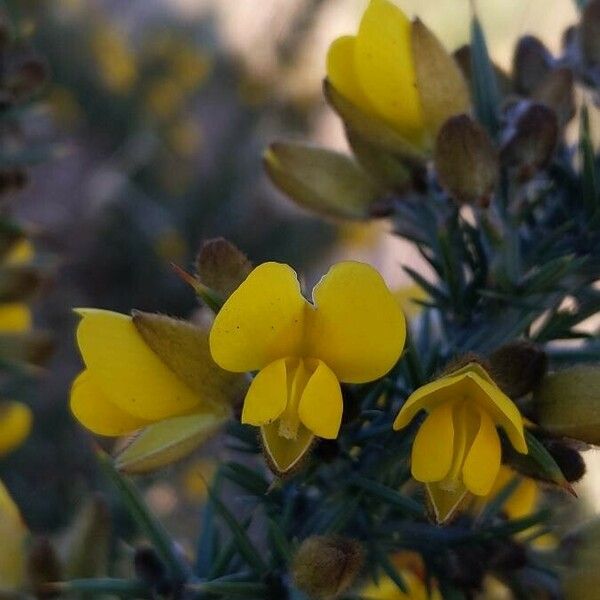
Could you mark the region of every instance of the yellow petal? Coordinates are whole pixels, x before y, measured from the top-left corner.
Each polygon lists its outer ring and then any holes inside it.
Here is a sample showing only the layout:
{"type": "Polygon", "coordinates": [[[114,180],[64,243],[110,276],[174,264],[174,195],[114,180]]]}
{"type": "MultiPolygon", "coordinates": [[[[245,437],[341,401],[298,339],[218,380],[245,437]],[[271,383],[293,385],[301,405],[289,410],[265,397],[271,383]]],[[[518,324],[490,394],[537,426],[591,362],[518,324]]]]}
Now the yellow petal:
{"type": "MultiPolygon", "coordinates": [[[[503,507],[504,510],[510,519],[518,519],[532,514],[536,507],[540,496],[539,488],[535,481],[529,478],[522,478],[512,495],[508,498],[503,507]]],[[[512,473],[513,478],[516,473],[512,473]]]]}
{"type": "Polygon", "coordinates": [[[32,323],[31,312],[25,303],[16,303],[7,303],[0,305],[0,332],[20,333],[31,329],[32,323]]]}
{"type": "Polygon", "coordinates": [[[287,387],[286,359],[280,359],[273,362],[261,370],[253,380],[245,398],[242,416],[242,423],[258,426],[269,424],[279,417],[286,407],[288,394],[287,387]]]}
{"type": "Polygon", "coordinates": [[[304,312],[308,302],[302,297],[296,274],[288,265],[270,262],[258,266],[229,298],[216,316],[210,335],[210,347],[213,358],[218,365],[229,371],[240,372],[258,370],[278,359],[298,355],[303,329],[304,312]]]}
{"type": "Polygon", "coordinates": [[[393,425],[394,431],[407,426],[417,413],[423,409],[433,410],[437,406],[446,402],[452,402],[458,398],[457,391],[460,384],[464,377],[460,375],[458,376],[449,376],[443,377],[421,387],[414,391],[405,402],[395,420],[393,425]]]}
{"type": "Polygon", "coordinates": [[[419,429],[412,447],[411,469],[414,479],[423,482],[439,481],[445,478],[449,471],[452,463],[454,439],[453,408],[452,403],[446,403],[439,406],[429,414],[419,429]]]}
{"type": "Polygon", "coordinates": [[[501,451],[500,440],[494,423],[484,410],[480,410],[480,426],[465,460],[462,471],[464,484],[469,491],[478,496],[483,496],[489,493],[500,469],[501,457],[501,451]]]}
{"type": "Polygon", "coordinates": [[[279,425],[277,422],[261,427],[261,438],[263,445],[266,458],[272,470],[278,475],[283,475],[288,474],[296,468],[307,454],[311,448],[314,440],[314,435],[304,426],[300,425],[296,439],[293,440],[285,438],[279,435],[279,425]]]}
{"type": "Polygon", "coordinates": [[[357,79],[355,64],[355,44],[356,40],[355,36],[346,35],[338,38],[330,45],[327,56],[327,77],[330,82],[344,97],[369,114],[374,111],[373,107],[365,95],[357,79]]]}
{"type": "Polygon", "coordinates": [[[336,439],[341,423],[343,408],[343,401],[339,383],[333,372],[320,360],[318,365],[305,387],[300,400],[298,409],[301,422],[318,437],[329,439],[336,439]]]}
{"type": "Polygon", "coordinates": [[[307,312],[306,355],[323,361],[335,374],[340,381],[351,383],[362,383],[376,379],[387,373],[398,360],[404,345],[406,334],[405,319],[397,303],[379,273],[368,265],[357,262],[343,262],[334,265],[313,290],[313,300],[317,310],[307,312]]]}
{"type": "Polygon", "coordinates": [[[2,542],[0,546],[0,588],[14,590],[21,587],[25,583],[26,569],[26,555],[27,529],[23,522],[19,511],[4,485],[0,481],[0,538],[2,542]]]}
{"type": "Polygon", "coordinates": [[[32,413],[29,407],[22,403],[14,401],[0,402],[0,455],[6,454],[16,448],[26,439],[30,432],[33,418],[32,413]]]}
{"type": "Polygon", "coordinates": [[[364,93],[378,112],[392,123],[411,140],[419,139],[424,129],[424,118],[420,100],[416,86],[416,76],[411,47],[411,23],[401,10],[388,0],[372,0],[362,18],[355,44],[355,63],[358,80],[364,93]]]}
{"type": "Polygon", "coordinates": [[[85,370],[74,380],[71,390],[70,405],[72,413],[81,424],[95,434],[107,436],[121,436],[132,432],[148,425],[149,421],[138,418],[122,410],[109,400],[97,384],[89,371],[85,370]]]}
{"type": "Polygon", "coordinates": [[[467,375],[484,393],[477,396],[478,400],[484,409],[490,416],[496,424],[502,427],[506,433],[513,447],[520,453],[527,454],[528,450],[524,435],[523,417],[514,402],[495,385],[483,379],[477,374],[472,373],[467,375]]]}
{"type": "Polygon", "coordinates": [[[22,239],[12,247],[6,256],[5,260],[5,264],[14,265],[20,265],[31,262],[33,260],[35,252],[33,247],[30,241],[26,239],[22,239]]]}
{"type": "Polygon", "coordinates": [[[152,421],[188,413],[199,406],[201,399],[174,374],[147,345],[133,323],[131,317],[110,311],[94,309],[82,309],[77,312],[83,317],[77,329],[77,342],[84,361],[96,384],[107,398],[121,410],[143,420],[152,421]]]}
{"type": "Polygon", "coordinates": [[[442,524],[447,522],[456,514],[468,497],[468,491],[465,487],[461,485],[455,489],[449,490],[442,488],[439,482],[426,483],[426,489],[434,511],[435,518],[437,523],[442,524]]]}

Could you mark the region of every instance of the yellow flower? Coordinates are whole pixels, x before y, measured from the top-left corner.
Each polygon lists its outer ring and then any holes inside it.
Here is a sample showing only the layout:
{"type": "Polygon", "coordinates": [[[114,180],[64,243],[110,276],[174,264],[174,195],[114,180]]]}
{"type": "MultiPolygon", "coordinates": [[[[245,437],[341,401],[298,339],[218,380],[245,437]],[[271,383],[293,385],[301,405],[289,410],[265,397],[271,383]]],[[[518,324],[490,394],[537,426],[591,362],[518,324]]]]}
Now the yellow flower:
{"type": "Polygon", "coordinates": [[[0,596],[2,590],[17,590],[25,583],[26,563],[25,553],[28,532],[23,522],[19,511],[4,485],[0,481],[0,538],[1,542],[0,547],[0,596]]]}
{"type": "MultiPolygon", "coordinates": [[[[30,330],[32,326],[32,321],[31,312],[28,306],[22,302],[9,302],[0,304],[0,332],[5,333],[21,333],[30,330]]],[[[10,267],[24,265],[30,263],[34,257],[34,248],[28,240],[24,239],[15,244],[6,255],[4,259],[3,264],[10,267]]]]}
{"type": "Polygon", "coordinates": [[[393,429],[398,430],[408,425],[420,410],[424,409],[429,414],[419,429],[412,448],[412,474],[415,479],[425,483],[438,521],[443,522],[449,519],[469,493],[479,497],[489,494],[500,470],[501,458],[501,445],[496,426],[502,427],[512,445],[518,452],[526,454],[528,450],[524,435],[523,419],[517,407],[499,388],[480,364],[471,363],[418,389],[408,398],[395,420],[393,429]]]}
{"type": "Polygon", "coordinates": [[[215,421],[228,416],[230,397],[239,383],[215,365],[210,356],[207,337],[200,329],[184,322],[157,315],[144,315],[144,323],[159,345],[168,352],[161,356],[149,344],[132,317],[114,312],[96,309],[78,309],[82,318],[77,329],[77,342],[86,367],[75,380],[72,386],[70,404],[73,414],[85,427],[98,434],[108,436],[120,436],[156,423],[184,415],[205,415],[209,422],[214,415],[215,421]]]}
{"type": "Polygon", "coordinates": [[[118,94],[124,94],[130,91],[134,84],[137,77],[137,69],[135,55],[126,38],[116,27],[106,22],[101,22],[91,37],[91,49],[99,70],[100,75],[108,89],[118,94]]]}
{"type": "Polygon", "coordinates": [[[405,320],[400,308],[377,271],[364,263],[344,262],[334,265],[315,287],[312,294],[313,304],[303,298],[296,274],[288,265],[270,262],[258,266],[228,299],[217,315],[210,334],[210,347],[214,361],[224,369],[235,372],[258,371],[246,395],[241,422],[261,427],[265,448],[279,473],[289,471],[305,453],[315,436],[330,439],[337,437],[341,422],[343,406],[340,382],[363,383],[382,377],[398,360],[405,341],[405,320]]]}
{"type": "Polygon", "coordinates": [[[365,600],[443,600],[438,588],[433,585],[429,594],[424,579],[425,572],[422,558],[418,555],[411,552],[400,552],[390,558],[405,584],[407,589],[406,593],[399,589],[395,582],[387,576],[380,578],[377,583],[372,583],[362,588],[359,596],[365,600]]]}
{"type": "Polygon", "coordinates": [[[327,58],[327,77],[334,88],[367,115],[373,115],[385,121],[405,138],[420,146],[427,145],[445,120],[452,115],[467,112],[469,108],[468,88],[458,66],[428,29],[418,20],[411,22],[401,10],[388,0],[372,0],[363,16],[356,36],[342,36],[331,44],[327,58]]]}
{"type": "Polygon", "coordinates": [[[19,446],[28,436],[31,430],[32,422],[32,413],[30,408],[22,403],[14,401],[2,401],[0,404],[0,456],[7,454],[19,446]]]}

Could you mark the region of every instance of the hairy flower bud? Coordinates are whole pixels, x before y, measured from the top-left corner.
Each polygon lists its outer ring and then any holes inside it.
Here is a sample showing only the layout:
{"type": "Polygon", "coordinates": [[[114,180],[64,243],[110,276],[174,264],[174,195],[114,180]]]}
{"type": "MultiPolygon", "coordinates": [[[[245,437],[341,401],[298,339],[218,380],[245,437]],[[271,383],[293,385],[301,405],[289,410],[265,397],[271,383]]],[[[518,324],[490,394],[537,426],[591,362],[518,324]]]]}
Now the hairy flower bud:
{"type": "Polygon", "coordinates": [[[508,166],[516,169],[519,178],[525,180],[530,178],[550,161],[556,146],[559,131],[557,116],[551,108],[539,103],[524,102],[514,106],[513,114],[508,117],[512,122],[506,133],[502,146],[500,156],[503,163],[508,166]]]}
{"type": "Polygon", "coordinates": [[[535,417],[538,424],[552,434],[568,437],[592,444],[600,444],[600,365],[579,365],[547,375],[543,380],[540,386],[534,393],[534,406],[535,417]]]}
{"type": "Polygon", "coordinates": [[[441,128],[437,138],[434,156],[436,170],[441,184],[458,203],[476,204],[484,207],[488,206],[498,178],[498,155],[486,131],[467,115],[463,114],[448,119],[441,128]]]}
{"type": "Polygon", "coordinates": [[[503,345],[492,353],[489,358],[493,376],[500,388],[511,398],[520,398],[537,387],[546,372],[547,366],[547,357],[545,352],[538,346],[526,340],[519,340],[503,345]]]}
{"type": "Polygon", "coordinates": [[[560,126],[563,127],[574,117],[576,112],[574,74],[570,68],[564,67],[553,70],[535,90],[532,97],[536,102],[540,102],[551,108],[556,114],[560,126]]]}
{"type": "Polygon", "coordinates": [[[583,13],[580,28],[580,41],[582,54],[587,63],[594,65],[600,62],[600,0],[590,0],[587,4],[583,13]]]}
{"type": "Polygon", "coordinates": [[[321,599],[336,598],[345,592],[354,582],[359,573],[363,563],[363,552],[359,543],[353,539],[337,536],[315,536],[306,539],[300,546],[294,558],[292,570],[295,583],[299,589],[306,593],[310,598],[321,599]]]}
{"type": "Polygon", "coordinates": [[[550,73],[552,66],[552,57],[543,43],[537,38],[530,35],[526,35],[520,39],[517,45],[513,59],[513,69],[516,91],[527,96],[531,95],[535,89],[539,86],[550,73]]]}
{"type": "Polygon", "coordinates": [[[56,551],[49,540],[44,537],[37,537],[32,543],[29,549],[27,560],[27,568],[28,582],[31,589],[37,598],[51,598],[57,596],[57,592],[46,588],[46,584],[62,580],[62,568],[56,551]]]}

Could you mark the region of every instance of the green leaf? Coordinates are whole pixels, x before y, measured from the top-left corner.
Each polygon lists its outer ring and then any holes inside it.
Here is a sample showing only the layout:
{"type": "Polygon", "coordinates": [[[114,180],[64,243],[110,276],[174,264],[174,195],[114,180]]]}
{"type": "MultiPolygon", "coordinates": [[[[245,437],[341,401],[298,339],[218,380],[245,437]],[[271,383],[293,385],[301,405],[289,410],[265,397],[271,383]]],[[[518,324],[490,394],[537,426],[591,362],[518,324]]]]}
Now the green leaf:
{"type": "Polygon", "coordinates": [[[137,598],[150,599],[154,597],[152,592],[145,583],[135,580],[131,580],[108,578],[102,578],[100,579],[80,579],[52,584],[45,586],[49,591],[55,591],[61,594],[78,593],[92,594],[97,597],[103,595],[112,595],[122,598],[137,598]]]}
{"type": "Polygon", "coordinates": [[[133,437],[130,443],[115,456],[115,466],[119,471],[129,474],[135,474],[151,472],[181,459],[189,454],[213,436],[223,427],[230,417],[230,411],[216,412],[199,413],[167,419],[151,425],[143,429],[140,433],[133,437]]]}
{"type": "Polygon", "coordinates": [[[476,116],[479,121],[488,131],[494,140],[496,139],[500,128],[499,118],[500,94],[493,64],[489,55],[484,33],[477,15],[472,18],[471,29],[471,76],[476,116]]]}
{"type": "Polygon", "coordinates": [[[121,475],[114,467],[111,458],[102,451],[98,451],[97,455],[99,463],[103,471],[116,487],[123,502],[134,520],[140,529],[150,540],[159,556],[177,580],[184,581],[187,577],[188,567],[181,557],[168,533],[161,524],[150,512],[143,501],[140,494],[131,481],[121,475]]]}
{"type": "Polygon", "coordinates": [[[367,492],[372,496],[377,497],[389,504],[391,504],[406,514],[418,518],[423,518],[425,514],[422,506],[412,499],[378,482],[359,476],[354,476],[349,480],[350,485],[357,487],[367,492]]]}
{"type": "Polygon", "coordinates": [[[583,201],[589,216],[593,216],[597,212],[600,205],[600,184],[597,171],[594,150],[590,130],[589,113],[588,108],[585,104],[581,109],[580,132],[579,146],[582,166],[582,171],[583,201]]]}

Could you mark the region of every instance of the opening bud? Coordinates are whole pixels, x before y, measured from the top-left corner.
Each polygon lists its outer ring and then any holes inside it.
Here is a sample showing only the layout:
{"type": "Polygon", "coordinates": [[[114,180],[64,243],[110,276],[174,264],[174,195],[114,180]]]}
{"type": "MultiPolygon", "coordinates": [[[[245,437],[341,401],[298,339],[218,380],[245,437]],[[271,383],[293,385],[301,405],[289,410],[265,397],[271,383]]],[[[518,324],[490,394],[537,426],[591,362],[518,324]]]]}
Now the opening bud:
{"type": "Polygon", "coordinates": [[[553,59],[551,55],[543,43],[537,38],[530,35],[526,35],[520,39],[517,45],[513,59],[513,69],[516,91],[521,94],[527,96],[531,95],[538,86],[544,81],[551,71],[553,59]]]}
{"type": "Polygon", "coordinates": [[[449,118],[441,128],[438,135],[434,155],[435,166],[441,184],[457,202],[487,207],[497,182],[499,166],[497,153],[490,138],[484,129],[466,114],[449,118]]]}
{"type": "Polygon", "coordinates": [[[349,589],[356,579],[362,567],[363,561],[363,553],[361,545],[355,540],[339,536],[313,536],[303,541],[294,558],[292,569],[294,580],[297,587],[311,598],[327,600],[336,598],[349,589]]]}

